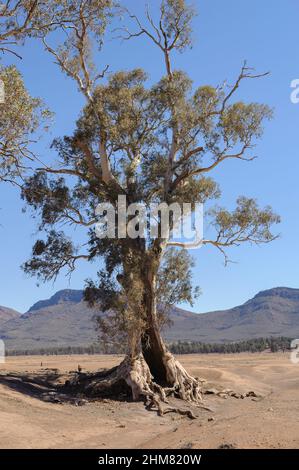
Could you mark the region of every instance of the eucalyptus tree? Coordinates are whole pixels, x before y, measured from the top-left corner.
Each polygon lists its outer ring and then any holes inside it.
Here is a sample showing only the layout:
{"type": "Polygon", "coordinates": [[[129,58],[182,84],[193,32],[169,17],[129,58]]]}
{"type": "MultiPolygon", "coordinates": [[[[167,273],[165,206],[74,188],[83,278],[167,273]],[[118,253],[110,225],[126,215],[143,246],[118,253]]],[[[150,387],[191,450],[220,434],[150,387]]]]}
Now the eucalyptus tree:
{"type": "Polygon", "coordinates": [[[21,58],[19,54],[14,49],[14,47],[24,40],[28,35],[33,34],[33,31],[39,29],[42,25],[37,18],[39,15],[39,4],[42,3],[38,0],[7,0],[0,3],[0,52],[12,54],[19,58],[21,58]]]}
{"type": "Polygon", "coordinates": [[[22,58],[19,46],[23,46],[26,39],[42,37],[46,34],[60,27],[68,18],[69,11],[78,2],[43,0],[7,0],[0,3],[0,60],[4,58],[14,65],[0,65],[0,180],[20,185],[25,169],[36,161],[36,156],[32,151],[35,133],[43,123],[47,125],[51,114],[40,99],[32,97],[25,86],[23,78],[18,69],[18,63],[22,58]]]}
{"type": "Polygon", "coordinates": [[[0,181],[5,182],[9,182],[15,185],[22,185],[22,178],[27,167],[32,165],[36,158],[33,152],[32,146],[36,139],[35,133],[44,123],[45,127],[51,114],[44,105],[41,99],[32,97],[26,88],[23,78],[15,65],[9,66],[0,66],[0,76],[2,91],[2,99],[0,105],[0,181]]]}
{"type": "MultiPolygon", "coordinates": [[[[150,85],[145,70],[137,69],[109,74],[106,66],[97,67],[91,59],[95,44],[102,46],[107,25],[115,7],[110,1],[96,0],[92,1],[80,0],[68,11],[68,20],[60,26],[67,39],[58,46],[51,44],[51,35],[44,35],[43,40],[46,51],[52,55],[62,72],[73,79],[86,99],[86,105],[82,111],[72,135],[54,141],[53,146],[59,158],[59,164],[44,166],[28,179],[23,189],[23,197],[41,218],[40,229],[44,234],[34,245],[31,259],[24,264],[25,271],[45,281],[55,278],[65,267],[70,272],[80,267],[80,260],[99,263],[98,279],[88,281],[85,291],[85,299],[108,313],[100,322],[104,335],[114,335],[118,341],[126,341],[127,356],[119,366],[86,386],[85,393],[102,394],[114,387],[130,386],[134,400],[144,396],[163,413],[160,401],[166,401],[168,393],[197,403],[201,398],[201,381],[188,373],[169,351],[160,333],[170,306],[185,301],[191,302],[194,292],[191,273],[192,259],[182,243],[168,238],[161,231],[161,216],[157,220],[159,230],[157,237],[119,237],[98,237],[96,230],[98,203],[108,203],[116,209],[116,219],[120,216],[117,203],[119,196],[125,196],[127,206],[133,203],[149,205],[154,202],[167,204],[202,203],[221,197],[220,188],[210,175],[229,161],[252,161],[252,146],[262,135],[264,120],[271,118],[271,111],[266,105],[236,101],[233,97],[243,81],[259,77],[245,63],[233,86],[195,86],[185,72],[172,67],[173,52],[184,52],[191,44],[193,9],[183,0],[161,0],[158,22],[147,9],[144,25],[140,18],[127,11],[125,16],[130,25],[120,28],[117,34],[125,40],[144,40],[145,52],[150,43],[160,51],[162,64],[165,69],[159,81],[150,85]],[[86,237],[80,247],[63,228],[66,224],[83,229],[86,237]]],[[[255,200],[241,196],[232,212],[217,206],[208,213],[214,235],[201,241],[203,246],[216,248],[226,255],[226,248],[246,242],[267,243],[275,239],[270,227],[280,220],[269,207],[260,209],[255,200]]],[[[53,2],[53,12],[58,2],[53,2]]]]}
{"type": "MultiPolygon", "coordinates": [[[[0,181],[7,181],[18,184],[26,166],[31,165],[35,157],[32,152],[31,146],[35,131],[40,127],[41,123],[49,117],[49,113],[40,99],[34,98],[30,95],[16,64],[9,65],[0,64],[0,181]]],[[[9,60],[14,59],[17,63],[21,58],[20,53],[17,46],[22,45],[26,38],[36,36],[55,27],[48,0],[7,0],[0,3],[0,46],[1,60],[5,55],[9,60]]],[[[56,22],[58,18],[56,14],[56,22]]]]}

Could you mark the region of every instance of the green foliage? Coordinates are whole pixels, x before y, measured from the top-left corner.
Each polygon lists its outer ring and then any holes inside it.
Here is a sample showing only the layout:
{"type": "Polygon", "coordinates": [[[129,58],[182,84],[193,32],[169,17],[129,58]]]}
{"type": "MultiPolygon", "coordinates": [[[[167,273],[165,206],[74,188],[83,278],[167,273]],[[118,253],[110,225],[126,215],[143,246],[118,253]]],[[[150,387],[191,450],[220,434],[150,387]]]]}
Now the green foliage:
{"type": "Polygon", "coordinates": [[[189,303],[191,305],[193,304],[193,300],[199,293],[199,289],[192,286],[192,269],[194,266],[194,262],[189,253],[185,250],[177,250],[171,247],[165,254],[158,272],[157,295],[158,302],[162,308],[167,305],[167,308],[185,302],[189,303]]]}
{"type": "Polygon", "coordinates": [[[10,0],[1,3],[0,28],[0,51],[4,53],[11,53],[17,55],[11,48],[12,45],[23,40],[27,37],[37,34],[42,29],[46,26],[47,28],[50,14],[44,15],[45,9],[48,9],[49,5],[49,1],[46,0],[42,2],[31,0],[10,0]],[[44,22],[46,15],[47,17],[46,25],[44,22]]]}
{"type": "Polygon", "coordinates": [[[74,261],[76,258],[76,250],[73,244],[69,238],[67,238],[63,232],[57,232],[51,229],[46,240],[37,240],[33,247],[32,254],[32,258],[28,261],[24,263],[23,268],[25,273],[35,274],[39,278],[45,281],[55,279],[62,268],[68,268],[70,272],[74,270],[74,261]]]}
{"type": "Polygon", "coordinates": [[[265,119],[271,119],[273,115],[271,110],[267,105],[255,104],[257,103],[246,104],[242,102],[238,102],[228,107],[223,113],[221,121],[221,124],[226,141],[232,141],[233,144],[240,142],[244,144],[249,144],[253,138],[258,138],[262,136],[263,129],[262,128],[262,124],[265,119]]]}
{"type": "Polygon", "coordinates": [[[65,34],[66,39],[58,45],[56,56],[58,65],[72,78],[76,77],[80,90],[87,92],[92,81],[97,79],[98,74],[94,68],[92,58],[92,49],[95,43],[99,49],[102,47],[103,39],[112,11],[114,4],[113,0],[90,0],[86,1],[70,0],[47,0],[45,4],[40,9],[40,18],[44,23],[47,19],[50,25],[48,29],[43,28],[40,34],[44,39],[45,48],[53,51],[46,41],[47,33],[54,31],[61,28],[65,34]],[[82,63],[82,58],[84,54],[84,66],[82,63]],[[90,36],[84,35],[87,30],[90,36]],[[89,71],[89,77],[87,78],[87,68],[89,71]]]}
{"type": "Polygon", "coordinates": [[[291,339],[286,337],[272,337],[270,338],[258,338],[239,342],[229,343],[223,343],[219,344],[215,343],[185,342],[172,343],[170,346],[171,351],[176,354],[205,354],[209,353],[228,354],[246,352],[250,352],[254,353],[263,352],[269,350],[272,352],[286,351],[290,349],[291,339]]]}
{"type": "Polygon", "coordinates": [[[170,44],[181,52],[187,47],[192,46],[192,30],[191,23],[196,13],[194,9],[184,0],[163,0],[161,6],[161,18],[164,31],[170,44]]]}
{"type": "Polygon", "coordinates": [[[28,159],[32,159],[33,155],[30,150],[30,146],[33,135],[42,124],[47,122],[51,114],[43,105],[41,100],[30,96],[24,84],[22,76],[15,66],[0,66],[0,78],[4,84],[5,97],[4,102],[0,104],[0,179],[12,179],[22,173],[23,167],[28,159]]]}
{"type": "Polygon", "coordinates": [[[211,214],[213,219],[213,225],[219,235],[218,236],[218,243],[227,246],[238,244],[245,241],[257,243],[267,242],[273,240],[273,236],[271,232],[271,226],[280,222],[280,217],[274,214],[271,208],[269,206],[261,210],[258,206],[256,200],[243,197],[239,197],[237,201],[237,207],[232,213],[224,209],[218,208],[211,210],[211,214]]]}

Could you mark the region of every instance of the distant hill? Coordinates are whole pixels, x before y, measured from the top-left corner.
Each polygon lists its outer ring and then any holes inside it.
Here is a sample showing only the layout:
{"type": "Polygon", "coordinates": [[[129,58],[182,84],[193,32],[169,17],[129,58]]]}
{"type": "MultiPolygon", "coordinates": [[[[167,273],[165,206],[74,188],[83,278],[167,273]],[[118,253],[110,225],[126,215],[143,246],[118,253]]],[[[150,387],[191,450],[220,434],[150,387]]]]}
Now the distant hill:
{"type": "MultiPolygon", "coordinates": [[[[172,326],[164,331],[164,335],[167,341],[174,342],[179,340],[221,343],[238,341],[262,337],[279,336],[299,338],[299,289],[295,289],[280,287],[258,293],[255,297],[242,305],[228,310],[199,314],[194,313],[178,308],[174,308],[171,313],[172,326]]],[[[64,290],[58,292],[49,299],[40,301],[33,305],[26,314],[20,316],[17,312],[5,308],[2,318],[7,320],[0,322],[0,338],[4,340],[8,349],[24,349],[47,348],[59,346],[86,346],[97,341],[97,334],[94,328],[94,316],[102,313],[90,309],[82,299],[82,291],[70,290],[64,290]]]]}
{"type": "Polygon", "coordinates": [[[4,340],[7,349],[31,349],[45,347],[65,346],[74,345],[82,346],[97,341],[97,335],[93,318],[98,312],[89,308],[87,304],[82,301],[82,291],[64,290],[57,293],[49,299],[40,301],[33,305],[25,314],[7,321],[4,325],[0,325],[0,338],[4,340]]]}
{"type": "Polygon", "coordinates": [[[261,337],[280,336],[299,337],[299,289],[294,289],[281,287],[272,289],[258,293],[254,298],[242,305],[228,310],[212,312],[198,315],[194,318],[185,321],[181,318],[176,318],[176,328],[167,333],[168,339],[175,340],[176,333],[179,328],[179,336],[189,336],[189,331],[192,340],[196,335],[196,340],[204,342],[230,342],[261,337]]]}
{"type": "Polygon", "coordinates": [[[50,298],[51,299],[43,300],[39,301],[32,306],[28,311],[28,313],[39,310],[49,307],[54,306],[61,304],[72,303],[78,303],[82,301],[83,295],[83,290],[76,290],[66,289],[59,291],[50,298]]]}
{"type": "MultiPolygon", "coordinates": [[[[2,325],[11,319],[18,318],[20,315],[21,314],[12,309],[0,306],[0,329],[2,325]]],[[[0,336],[1,334],[1,329],[0,331],[0,336]]]]}

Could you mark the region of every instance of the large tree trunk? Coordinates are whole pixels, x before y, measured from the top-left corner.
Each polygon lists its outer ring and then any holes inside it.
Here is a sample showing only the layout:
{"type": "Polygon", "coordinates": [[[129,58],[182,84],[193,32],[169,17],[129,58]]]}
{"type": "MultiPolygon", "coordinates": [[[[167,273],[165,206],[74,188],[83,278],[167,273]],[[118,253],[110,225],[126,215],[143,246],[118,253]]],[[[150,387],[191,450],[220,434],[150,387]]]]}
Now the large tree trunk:
{"type": "Polygon", "coordinates": [[[174,357],[167,348],[161,335],[159,322],[157,312],[156,289],[156,273],[154,268],[155,264],[147,264],[145,271],[145,303],[147,322],[147,328],[141,340],[142,346],[142,354],[144,359],[148,366],[154,381],[168,390],[172,390],[174,394],[185,400],[192,401],[197,401],[201,400],[201,395],[200,388],[201,382],[197,378],[193,378],[174,357]]]}
{"type": "Polygon", "coordinates": [[[137,274],[143,287],[144,299],[142,303],[145,313],[146,327],[140,339],[138,329],[133,329],[129,335],[129,353],[120,365],[109,372],[97,374],[92,380],[78,377],[75,386],[85,393],[94,396],[109,396],[109,391],[121,390],[124,385],[131,390],[132,400],[145,399],[149,408],[156,407],[160,415],[170,411],[175,411],[193,417],[193,412],[163,405],[163,403],[168,403],[167,397],[172,395],[186,401],[198,403],[202,400],[201,389],[202,381],[190,375],[168,350],[161,335],[159,321],[157,313],[156,288],[156,263],[149,258],[137,274]]]}
{"type": "Polygon", "coordinates": [[[160,332],[160,329],[157,314],[156,295],[155,291],[156,285],[156,280],[155,275],[152,271],[152,268],[147,270],[145,282],[145,306],[147,322],[147,328],[141,340],[143,355],[155,380],[163,385],[172,385],[167,382],[167,372],[165,364],[165,357],[167,353],[167,349],[160,332]]]}
{"type": "Polygon", "coordinates": [[[167,382],[167,373],[165,365],[165,357],[167,353],[167,350],[160,333],[155,326],[150,326],[142,337],[142,353],[145,360],[148,365],[152,375],[156,381],[162,385],[172,385],[167,382]]]}

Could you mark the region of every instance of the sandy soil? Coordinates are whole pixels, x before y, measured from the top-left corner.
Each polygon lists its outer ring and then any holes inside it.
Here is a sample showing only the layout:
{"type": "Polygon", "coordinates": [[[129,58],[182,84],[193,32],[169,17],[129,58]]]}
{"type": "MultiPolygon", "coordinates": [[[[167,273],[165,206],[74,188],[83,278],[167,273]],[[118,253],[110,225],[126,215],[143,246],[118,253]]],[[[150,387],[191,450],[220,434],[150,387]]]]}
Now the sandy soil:
{"type": "MultiPolygon", "coordinates": [[[[218,448],[224,445],[228,445],[238,448],[299,448],[299,366],[291,363],[288,354],[264,354],[216,355],[199,355],[181,356],[182,363],[195,375],[206,378],[212,385],[221,385],[242,393],[252,390],[263,395],[262,399],[247,398],[243,400],[234,398],[225,399],[212,396],[205,397],[205,403],[215,411],[211,412],[201,410],[197,411],[198,419],[193,421],[179,415],[167,415],[161,419],[153,412],[146,411],[142,403],[127,403],[105,400],[79,407],[67,404],[62,405],[46,403],[0,384],[0,448],[196,448],[218,448]]],[[[58,368],[62,371],[75,370],[79,363],[84,370],[94,370],[115,365],[121,361],[121,357],[113,356],[60,356],[58,357],[30,357],[8,358],[6,365],[0,364],[0,373],[6,371],[35,371],[45,368],[58,368]]]]}

